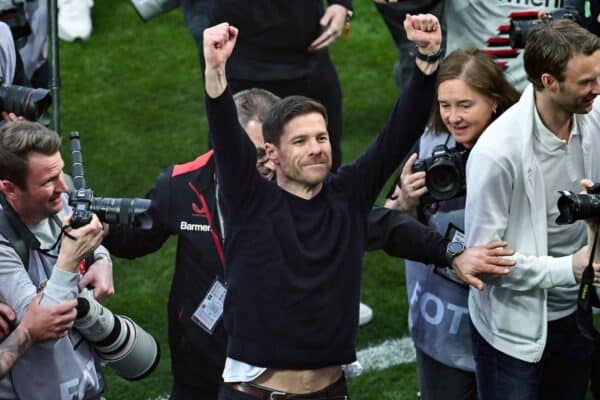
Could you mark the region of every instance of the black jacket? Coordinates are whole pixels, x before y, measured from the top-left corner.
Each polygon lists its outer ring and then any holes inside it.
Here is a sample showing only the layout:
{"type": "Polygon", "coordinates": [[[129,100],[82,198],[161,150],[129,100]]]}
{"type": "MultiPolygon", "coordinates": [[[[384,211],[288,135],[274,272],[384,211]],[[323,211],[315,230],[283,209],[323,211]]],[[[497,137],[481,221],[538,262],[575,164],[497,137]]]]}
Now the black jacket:
{"type": "Polygon", "coordinates": [[[181,384],[214,386],[220,384],[225,359],[226,337],[221,320],[211,336],[191,320],[191,316],[202,300],[217,276],[223,277],[222,239],[215,197],[216,189],[214,158],[211,151],[191,162],[170,167],[159,177],[147,196],[152,202],[151,212],[154,219],[154,228],[149,231],[140,231],[117,225],[111,225],[109,235],[103,243],[116,257],[135,258],[157,251],[171,234],[178,237],[175,270],[171,287],[168,307],[169,329],[169,342],[172,359],[172,371],[175,381],[181,384]]]}

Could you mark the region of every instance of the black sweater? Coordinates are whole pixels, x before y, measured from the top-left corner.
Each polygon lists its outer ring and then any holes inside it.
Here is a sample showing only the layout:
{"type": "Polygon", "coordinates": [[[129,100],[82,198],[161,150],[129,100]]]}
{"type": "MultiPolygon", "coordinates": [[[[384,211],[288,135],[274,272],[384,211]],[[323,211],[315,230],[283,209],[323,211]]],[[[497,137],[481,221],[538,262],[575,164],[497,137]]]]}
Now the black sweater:
{"type": "Polygon", "coordinates": [[[229,338],[227,356],[256,366],[291,369],[312,369],[355,361],[354,343],[358,325],[358,308],[363,254],[366,247],[368,213],[384,184],[424,128],[433,100],[435,76],[425,76],[418,71],[410,80],[386,127],[364,153],[353,162],[340,168],[337,174],[328,174],[320,194],[309,200],[301,199],[283,190],[273,182],[266,182],[255,169],[256,150],[237,122],[233,100],[229,90],[215,100],[207,97],[206,102],[211,138],[214,145],[225,226],[225,247],[226,277],[229,287],[225,305],[225,324],[229,338]]]}

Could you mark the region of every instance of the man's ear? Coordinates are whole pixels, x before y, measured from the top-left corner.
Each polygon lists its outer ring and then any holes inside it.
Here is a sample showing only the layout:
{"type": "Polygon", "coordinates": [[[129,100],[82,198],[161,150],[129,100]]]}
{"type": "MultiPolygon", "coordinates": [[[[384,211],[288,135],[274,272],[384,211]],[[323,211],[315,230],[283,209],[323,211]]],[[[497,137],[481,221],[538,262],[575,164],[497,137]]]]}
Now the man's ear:
{"type": "Polygon", "coordinates": [[[543,73],[540,78],[542,83],[544,87],[550,91],[555,92],[558,88],[558,80],[552,75],[548,73],[543,73]]]}
{"type": "Polygon", "coordinates": [[[266,142],[264,146],[268,159],[272,161],[275,165],[279,165],[278,156],[278,151],[276,146],[271,143],[267,142],[266,142]]]}
{"type": "Polygon", "coordinates": [[[0,191],[4,194],[7,199],[14,199],[16,195],[16,191],[19,190],[18,186],[11,181],[9,180],[0,180],[0,191]]]}

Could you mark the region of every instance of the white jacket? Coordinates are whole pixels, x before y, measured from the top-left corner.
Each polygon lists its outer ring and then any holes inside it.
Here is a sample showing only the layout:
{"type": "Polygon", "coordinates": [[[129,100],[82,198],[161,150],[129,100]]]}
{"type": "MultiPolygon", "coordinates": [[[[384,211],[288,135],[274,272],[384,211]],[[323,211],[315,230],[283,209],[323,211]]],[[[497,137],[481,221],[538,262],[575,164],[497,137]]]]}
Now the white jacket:
{"type": "MultiPolygon", "coordinates": [[[[498,239],[506,240],[510,248],[516,251],[516,265],[507,276],[487,278],[484,291],[471,288],[468,302],[470,316],[474,325],[483,338],[492,346],[503,353],[527,362],[538,362],[541,358],[545,345],[547,333],[547,289],[560,286],[576,285],[572,269],[572,256],[560,257],[549,257],[547,249],[547,216],[544,183],[541,169],[533,153],[533,131],[535,107],[533,86],[529,85],[523,93],[519,101],[489,126],[471,151],[467,165],[467,196],[465,216],[466,246],[480,245],[498,239]]],[[[600,182],[600,100],[596,100],[590,113],[575,116],[581,134],[585,177],[600,182]]]]}

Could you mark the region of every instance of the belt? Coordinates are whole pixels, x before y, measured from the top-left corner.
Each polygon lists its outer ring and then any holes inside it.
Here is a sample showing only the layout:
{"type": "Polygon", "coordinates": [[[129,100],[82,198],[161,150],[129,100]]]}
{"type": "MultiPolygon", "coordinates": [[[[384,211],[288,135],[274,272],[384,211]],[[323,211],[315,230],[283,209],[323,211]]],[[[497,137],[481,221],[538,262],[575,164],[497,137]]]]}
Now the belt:
{"type": "Polygon", "coordinates": [[[349,400],[349,396],[347,394],[345,377],[342,375],[338,380],[325,388],[316,392],[301,394],[294,394],[272,389],[247,382],[231,383],[227,382],[224,384],[239,392],[246,394],[255,399],[270,400],[288,399],[319,400],[349,400]]]}

